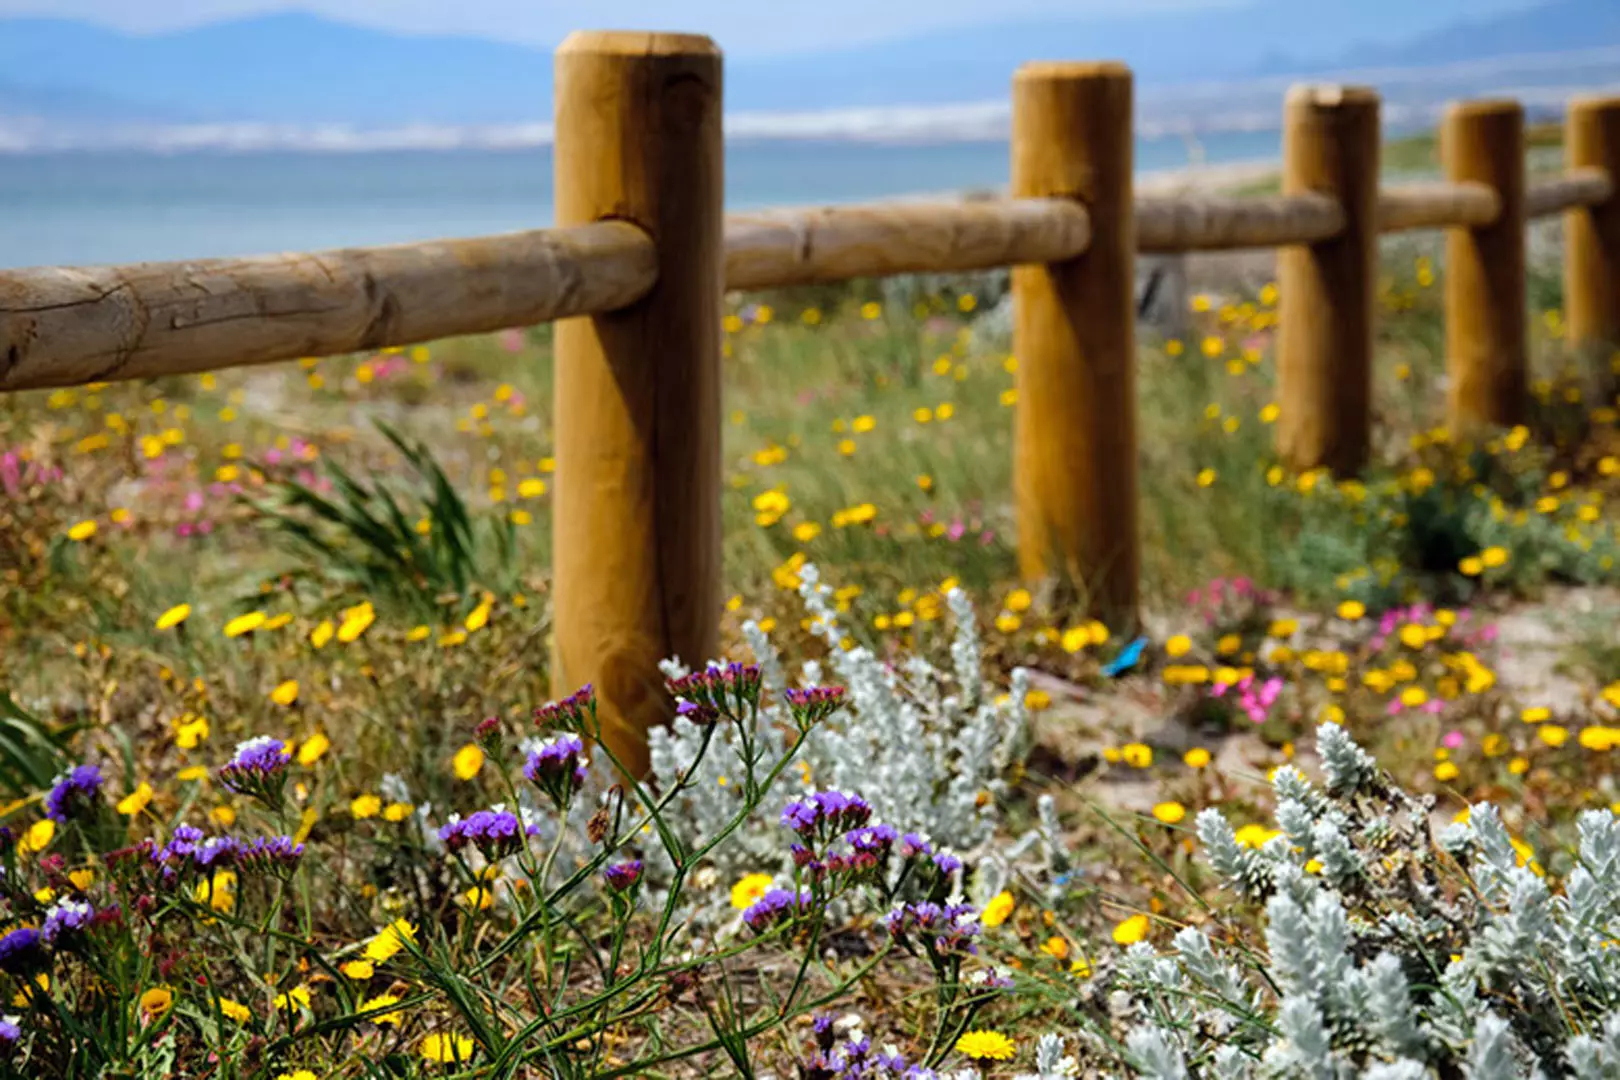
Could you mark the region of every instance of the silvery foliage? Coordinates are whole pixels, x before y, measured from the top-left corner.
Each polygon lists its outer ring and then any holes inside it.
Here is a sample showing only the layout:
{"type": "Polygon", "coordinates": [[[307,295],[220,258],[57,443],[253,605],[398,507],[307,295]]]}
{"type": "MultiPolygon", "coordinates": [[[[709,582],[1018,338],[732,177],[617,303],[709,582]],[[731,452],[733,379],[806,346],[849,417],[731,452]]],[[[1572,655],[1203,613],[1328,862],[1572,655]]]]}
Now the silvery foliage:
{"type": "MultiPolygon", "coordinates": [[[[813,565],[800,569],[800,593],[814,632],[830,646],[826,663],[809,662],[801,668],[799,685],[837,684],[846,687],[847,705],[810,734],[795,761],[779,779],[769,799],[711,858],[723,883],[742,873],[783,869],[788,840],[776,821],[783,804],[810,791],[835,789],[863,796],[873,807],[875,820],[924,835],[939,849],[968,853],[986,844],[993,834],[1005,773],[1019,749],[1026,722],[1027,675],[1015,671],[1007,694],[998,696],[984,680],[981,647],[970,600],[958,589],[946,597],[954,623],[950,671],[942,671],[915,654],[892,666],[865,647],[841,648],[845,635],[831,596],[813,565]]],[[[683,840],[715,833],[743,807],[744,741],[729,724],[715,730],[709,751],[692,767],[705,733],[696,725],[679,717],[670,728],[651,734],[651,763],[657,790],[672,791],[677,778],[690,772],[689,782],[664,817],[683,840]]],[[[782,700],[790,681],[776,648],[752,620],[742,630],[762,674],[767,698],[752,736],[760,774],[785,754],[794,727],[782,700]]],[[[656,874],[660,855],[653,851],[648,870],[656,874]]],[[[665,674],[681,674],[679,664],[670,663],[665,674]]]]}
{"type": "Polygon", "coordinates": [[[1584,812],[1577,821],[1578,857],[1561,894],[1552,891],[1489,804],[1479,804],[1433,839],[1428,824],[1433,802],[1399,790],[1337,724],[1317,730],[1324,784],[1320,789],[1290,766],[1273,775],[1278,835],[1255,849],[1241,845],[1220,810],[1205,810],[1196,822],[1206,857],[1226,887],[1265,907],[1264,949],[1218,949],[1200,929],[1183,929],[1162,957],[1146,944],[1132,946],[1117,965],[1114,991],[1128,996],[1123,1056],[1136,1074],[1166,1080],[1184,1077],[1414,1080],[1458,1076],[1476,1080],[1570,1077],[1580,1080],[1620,1080],[1620,852],[1620,819],[1607,810],[1584,812]]]}

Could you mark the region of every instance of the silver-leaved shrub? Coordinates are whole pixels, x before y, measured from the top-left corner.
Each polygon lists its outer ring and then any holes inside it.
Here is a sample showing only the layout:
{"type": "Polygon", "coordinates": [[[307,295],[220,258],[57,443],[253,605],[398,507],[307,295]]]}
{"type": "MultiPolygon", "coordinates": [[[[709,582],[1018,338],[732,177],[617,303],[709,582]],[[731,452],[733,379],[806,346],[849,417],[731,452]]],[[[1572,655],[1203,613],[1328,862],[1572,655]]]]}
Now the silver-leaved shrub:
{"type": "MultiPolygon", "coordinates": [[[[1491,804],[1478,804],[1434,835],[1432,797],[1416,797],[1399,788],[1339,726],[1325,723],[1317,731],[1323,777],[1319,787],[1290,765],[1274,774],[1277,835],[1258,848],[1243,847],[1219,809],[1205,809],[1196,820],[1204,855],[1229,891],[1264,908],[1263,946],[1223,946],[1200,929],[1181,929],[1163,954],[1144,942],[1131,946],[1112,968],[1108,1015],[1082,1035],[1081,1046],[1155,1080],[1274,1078],[1409,1080],[1421,1078],[1614,1080],[1620,1074],[1620,820],[1608,810],[1587,811],[1579,819],[1576,864],[1555,893],[1491,804]]],[[[1239,919],[1229,916],[1218,936],[1243,941],[1239,919]]]]}

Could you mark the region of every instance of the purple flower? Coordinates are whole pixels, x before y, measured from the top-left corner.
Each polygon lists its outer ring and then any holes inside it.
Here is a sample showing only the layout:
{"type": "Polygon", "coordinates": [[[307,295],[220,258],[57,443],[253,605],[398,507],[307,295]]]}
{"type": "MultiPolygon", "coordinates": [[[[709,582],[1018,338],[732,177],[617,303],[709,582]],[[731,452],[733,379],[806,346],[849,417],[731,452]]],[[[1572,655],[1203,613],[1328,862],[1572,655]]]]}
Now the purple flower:
{"type": "Polygon", "coordinates": [[[596,703],[593,686],[586,684],[569,696],[536,709],[533,714],[534,722],[541,727],[555,727],[563,730],[589,733],[595,729],[596,703]]]}
{"type": "Polygon", "coordinates": [[[523,844],[523,838],[535,830],[531,829],[526,832],[516,815],[507,810],[479,810],[464,819],[453,819],[439,830],[438,836],[448,850],[455,852],[470,844],[479,849],[488,859],[499,859],[515,853],[523,844]]]}
{"type": "Polygon", "coordinates": [[[963,865],[960,859],[948,853],[941,852],[932,855],[932,861],[942,876],[948,876],[953,872],[961,870],[963,865]]]}
{"type": "Polygon", "coordinates": [[[239,849],[238,860],[243,869],[278,876],[288,875],[297,867],[305,850],[304,845],[285,835],[256,838],[252,843],[239,849]]]}
{"type": "Polygon", "coordinates": [[[44,966],[46,958],[40,930],[30,927],[22,927],[11,931],[0,939],[0,970],[15,976],[25,976],[44,966]]]}
{"type": "Polygon", "coordinates": [[[825,842],[865,825],[871,817],[871,807],[863,799],[836,791],[818,792],[805,800],[789,803],[782,812],[781,823],[795,832],[807,842],[825,842]]]}
{"type": "Polygon", "coordinates": [[[579,735],[565,734],[552,739],[530,755],[523,774],[550,798],[559,810],[565,809],[585,781],[587,770],[584,760],[585,748],[579,735]]]}
{"type": "Polygon", "coordinates": [[[64,823],[95,807],[103,779],[99,766],[91,764],[81,764],[57,779],[45,800],[46,816],[59,823],[64,823]]]}
{"type": "Polygon", "coordinates": [[[95,913],[94,908],[87,902],[65,899],[57,902],[47,912],[41,935],[46,945],[53,948],[66,948],[90,925],[95,913]]]}
{"type": "Polygon", "coordinates": [[[22,1034],[18,1017],[10,1015],[0,1018],[0,1043],[14,1044],[20,1041],[22,1034]]]}
{"type": "Polygon", "coordinates": [[[208,838],[197,842],[190,853],[193,866],[198,870],[205,871],[231,866],[237,862],[243,850],[242,843],[234,838],[221,836],[208,838]]]}
{"type": "Polygon", "coordinates": [[[733,663],[725,666],[716,665],[669,681],[668,687],[672,695],[692,705],[695,709],[686,711],[694,720],[702,717],[712,720],[716,714],[734,720],[742,720],[758,708],[763,682],[762,670],[756,665],[733,663]]]}
{"type": "Polygon", "coordinates": [[[907,903],[891,912],[884,920],[891,937],[909,951],[919,944],[933,961],[952,956],[959,957],[976,953],[975,939],[981,931],[975,908],[966,904],[945,906],[932,902],[907,903]]]}
{"type": "Polygon", "coordinates": [[[778,925],[810,911],[812,907],[812,896],[807,890],[791,891],[780,888],[773,888],[757,901],[744,911],[743,920],[752,930],[762,933],[778,925]]]}
{"type": "Polygon", "coordinates": [[[911,859],[921,855],[931,855],[933,850],[929,842],[915,832],[908,832],[901,837],[901,859],[911,859]]]}
{"type": "Polygon", "coordinates": [[[641,876],[643,865],[641,861],[633,859],[606,867],[602,873],[608,887],[617,892],[626,892],[635,886],[641,876]]]}
{"type": "Polygon", "coordinates": [[[843,707],[846,695],[844,687],[812,687],[808,688],[794,688],[786,690],[785,697],[800,731],[804,733],[843,707]]]}
{"type": "Polygon", "coordinates": [[[285,780],[290,748],[280,740],[269,736],[260,736],[238,744],[234,758],[219,770],[219,778],[223,786],[236,793],[259,798],[272,805],[279,805],[285,780]]]}

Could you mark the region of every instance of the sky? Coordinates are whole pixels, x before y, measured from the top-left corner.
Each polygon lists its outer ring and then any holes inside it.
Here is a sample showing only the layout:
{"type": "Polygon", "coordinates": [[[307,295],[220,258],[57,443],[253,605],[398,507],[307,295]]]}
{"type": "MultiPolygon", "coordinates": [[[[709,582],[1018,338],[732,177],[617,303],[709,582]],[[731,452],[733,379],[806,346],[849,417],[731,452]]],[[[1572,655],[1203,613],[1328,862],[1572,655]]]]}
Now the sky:
{"type": "Polygon", "coordinates": [[[0,16],[35,15],[91,21],[135,33],[161,31],[293,7],[329,17],[406,32],[467,34],[551,47],[577,27],[686,30],[723,37],[730,53],[764,56],[810,51],[830,45],[882,40],[935,30],[1020,17],[1102,15],[1236,6],[1241,0],[998,0],[988,7],[983,0],[427,0],[306,0],[293,6],[281,0],[0,0],[0,16]]]}

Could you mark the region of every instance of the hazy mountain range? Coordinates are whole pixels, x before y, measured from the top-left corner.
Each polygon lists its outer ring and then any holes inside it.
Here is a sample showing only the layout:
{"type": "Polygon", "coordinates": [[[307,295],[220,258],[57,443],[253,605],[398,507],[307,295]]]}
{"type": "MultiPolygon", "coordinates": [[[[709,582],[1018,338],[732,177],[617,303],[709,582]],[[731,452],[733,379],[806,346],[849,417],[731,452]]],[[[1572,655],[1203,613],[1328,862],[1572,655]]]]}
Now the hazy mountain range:
{"type": "MultiPolygon", "coordinates": [[[[770,59],[730,58],[727,65],[727,112],[773,114],[775,121],[754,118],[755,134],[780,128],[818,133],[806,116],[842,115],[825,133],[886,118],[891,127],[929,116],[971,126],[1003,123],[1008,82],[1017,64],[1035,58],[1118,58],[1136,69],[1146,105],[1172,119],[1232,110],[1242,86],[1270,109],[1277,80],[1322,72],[1377,68],[1432,96],[1486,90],[1620,83],[1620,0],[1422,0],[1248,1],[1244,6],[1183,13],[997,22],[885,43],[770,59]]],[[[427,143],[473,127],[488,141],[531,141],[545,138],[552,110],[550,57],[545,50],[484,39],[401,35],[300,14],[283,14],[220,23],[175,33],[139,37],[65,19],[0,18],[0,146],[84,145],[98,140],[274,143],[294,138],[348,145],[376,131],[427,143]]]]}

